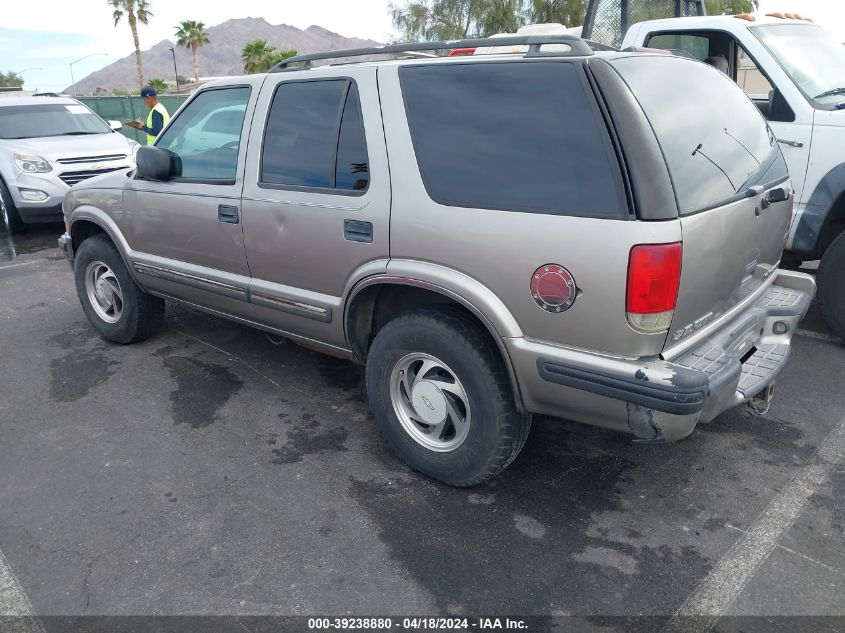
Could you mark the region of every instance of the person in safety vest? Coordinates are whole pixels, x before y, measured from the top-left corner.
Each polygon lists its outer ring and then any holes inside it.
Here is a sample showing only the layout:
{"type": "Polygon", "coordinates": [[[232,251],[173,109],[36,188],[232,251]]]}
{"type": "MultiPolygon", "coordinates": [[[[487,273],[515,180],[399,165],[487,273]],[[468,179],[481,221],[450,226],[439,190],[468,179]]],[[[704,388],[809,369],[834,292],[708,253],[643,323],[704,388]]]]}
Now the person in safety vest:
{"type": "Polygon", "coordinates": [[[152,86],[147,86],[142,89],[140,94],[146,104],[150,109],[145,125],[140,121],[129,121],[129,125],[146,133],[147,137],[147,145],[152,145],[156,137],[167,123],[171,119],[167,110],[159,101],[156,90],[152,86]]]}

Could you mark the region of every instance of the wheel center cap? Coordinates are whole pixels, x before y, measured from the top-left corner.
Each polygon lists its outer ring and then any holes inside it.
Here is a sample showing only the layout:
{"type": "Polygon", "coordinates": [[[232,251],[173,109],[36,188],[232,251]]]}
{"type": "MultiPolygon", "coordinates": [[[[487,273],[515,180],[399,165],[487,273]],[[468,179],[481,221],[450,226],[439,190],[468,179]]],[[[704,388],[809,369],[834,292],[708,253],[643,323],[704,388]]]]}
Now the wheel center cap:
{"type": "Polygon", "coordinates": [[[102,280],[98,280],[96,284],[95,291],[99,299],[103,301],[108,301],[108,296],[106,290],[106,282],[102,280]]]}
{"type": "Polygon", "coordinates": [[[447,405],[445,396],[439,388],[431,382],[424,380],[418,383],[413,389],[411,395],[412,403],[416,412],[426,424],[434,425],[439,424],[445,420],[447,416],[447,405]]]}

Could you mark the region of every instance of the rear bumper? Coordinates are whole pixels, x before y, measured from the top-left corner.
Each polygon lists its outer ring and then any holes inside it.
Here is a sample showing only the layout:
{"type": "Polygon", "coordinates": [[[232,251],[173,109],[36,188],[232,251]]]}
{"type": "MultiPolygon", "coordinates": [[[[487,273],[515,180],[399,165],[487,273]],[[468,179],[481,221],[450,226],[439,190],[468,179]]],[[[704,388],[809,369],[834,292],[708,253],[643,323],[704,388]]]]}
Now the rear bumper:
{"type": "Polygon", "coordinates": [[[508,339],[507,344],[519,381],[525,407],[528,411],[563,417],[627,432],[642,441],[671,441],[686,437],[699,422],[706,422],[728,409],[748,401],[774,381],[788,360],[792,336],[806,312],[815,293],[815,280],[808,275],[779,270],[776,280],[753,304],[695,346],[670,362],[659,358],[624,359],[564,348],[526,339],[508,339]]]}

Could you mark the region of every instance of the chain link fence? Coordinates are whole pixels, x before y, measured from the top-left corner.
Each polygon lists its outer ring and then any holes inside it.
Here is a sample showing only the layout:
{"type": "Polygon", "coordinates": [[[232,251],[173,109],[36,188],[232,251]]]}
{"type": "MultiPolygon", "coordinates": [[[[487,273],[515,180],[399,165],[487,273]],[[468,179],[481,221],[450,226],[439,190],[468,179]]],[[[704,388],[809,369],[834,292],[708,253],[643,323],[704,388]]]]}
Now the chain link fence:
{"type": "MultiPolygon", "coordinates": [[[[139,96],[108,96],[106,97],[76,97],[79,101],[83,103],[105,120],[116,120],[122,122],[123,128],[119,131],[127,137],[137,141],[142,144],[146,144],[146,135],[142,132],[126,125],[127,121],[138,119],[145,122],[150,111],[139,96]]],[[[172,116],[185,101],[188,96],[160,96],[159,100],[172,116]]]]}
{"type": "Polygon", "coordinates": [[[625,33],[631,24],[648,20],[675,17],[705,15],[703,0],[591,0],[587,10],[583,36],[594,41],[618,47],[621,43],[625,33]]]}

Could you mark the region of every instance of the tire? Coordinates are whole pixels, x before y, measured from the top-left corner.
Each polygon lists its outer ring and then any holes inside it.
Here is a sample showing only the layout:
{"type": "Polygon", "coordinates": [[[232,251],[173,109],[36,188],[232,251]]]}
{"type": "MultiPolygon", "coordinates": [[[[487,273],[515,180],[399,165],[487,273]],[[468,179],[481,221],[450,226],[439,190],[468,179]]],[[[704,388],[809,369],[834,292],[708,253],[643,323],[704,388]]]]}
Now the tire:
{"type": "Polygon", "coordinates": [[[824,319],[832,332],[841,339],[845,341],[845,231],[842,231],[828,247],[824,253],[819,266],[817,275],[818,289],[818,298],[824,319]]]}
{"type": "Polygon", "coordinates": [[[20,234],[26,232],[27,226],[23,221],[16,207],[9,191],[4,182],[0,178],[0,213],[7,229],[10,234],[20,234]]]}
{"type": "Polygon", "coordinates": [[[145,293],[133,280],[113,243],[104,235],[95,235],[83,241],[76,253],[74,261],[74,274],[77,292],[83,310],[92,326],[105,338],[118,344],[129,344],[145,340],[158,331],[163,323],[165,305],[164,300],[145,293]]]}
{"type": "Polygon", "coordinates": [[[366,370],[366,390],[377,425],[394,452],[412,468],[434,479],[456,486],[472,486],[496,476],[514,460],[524,445],[530,429],[531,416],[518,412],[502,358],[479,323],[460,311],[447,308],[427,308],[402,315],[387,323],[377,334],[370,350],[366,370]]]}

